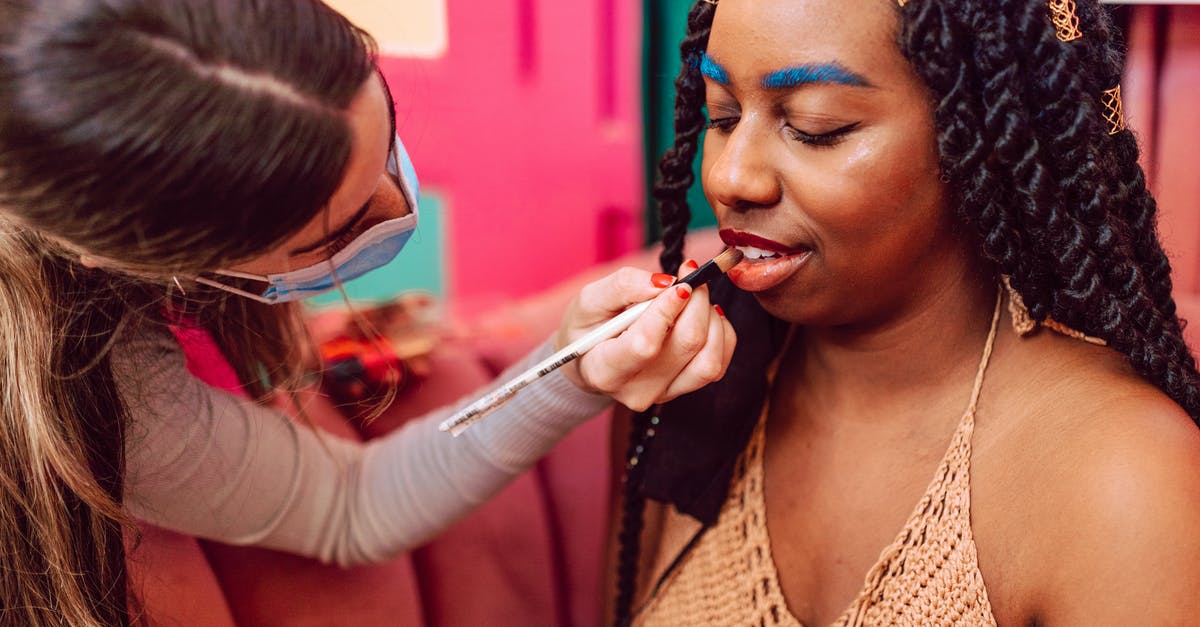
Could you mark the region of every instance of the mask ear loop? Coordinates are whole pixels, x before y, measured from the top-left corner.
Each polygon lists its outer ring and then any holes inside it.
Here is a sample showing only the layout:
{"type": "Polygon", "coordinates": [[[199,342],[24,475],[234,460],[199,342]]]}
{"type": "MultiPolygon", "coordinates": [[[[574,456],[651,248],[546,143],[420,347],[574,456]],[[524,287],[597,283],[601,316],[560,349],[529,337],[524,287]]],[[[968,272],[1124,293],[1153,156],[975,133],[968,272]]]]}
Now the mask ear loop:
{"type": "MultiPolygon", "coordinates": [[[[196,276],[190,278],[197,283],[208,286],[269,305],[276,304],[273,300],[266,298],[259,294],[252,293],[238,288],[202,277],[196,276]]],[[[242,278],[249,278],[253,279],[255,277],[239,277],[242,278]]]]}

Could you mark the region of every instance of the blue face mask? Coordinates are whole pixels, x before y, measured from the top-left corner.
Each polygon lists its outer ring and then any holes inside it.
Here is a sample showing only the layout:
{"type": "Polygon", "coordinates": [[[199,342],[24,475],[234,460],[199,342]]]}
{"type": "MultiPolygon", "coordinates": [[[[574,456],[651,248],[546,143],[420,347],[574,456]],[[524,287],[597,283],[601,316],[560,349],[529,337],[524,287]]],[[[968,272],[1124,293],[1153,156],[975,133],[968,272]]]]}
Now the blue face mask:
{"type": "Polygon", "coordinates": [[[341,283],[350,281],[391,262],[408,241],[416,228],[418,219],[419,184],[413,164],[400,139],[396,137],[386,168],[396,179],[411,209],[409,215],[382,222],[368,229],[328,260],[300,269],[277,274],[262,275],[217,269],[216,274],[265,282],[269,286],[260,294],[253,293],[197,276],[197,282],[269,304],[288,302],[306,298],[331,290],[341,283]]]}

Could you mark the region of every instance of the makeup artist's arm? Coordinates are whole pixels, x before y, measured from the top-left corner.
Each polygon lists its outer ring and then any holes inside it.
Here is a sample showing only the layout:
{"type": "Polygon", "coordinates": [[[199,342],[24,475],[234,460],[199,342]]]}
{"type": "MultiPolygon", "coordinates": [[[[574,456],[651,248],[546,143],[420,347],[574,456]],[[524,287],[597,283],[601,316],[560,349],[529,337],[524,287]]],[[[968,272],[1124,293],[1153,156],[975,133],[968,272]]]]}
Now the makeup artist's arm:
{"type": "MultiPolygon", "coordinates": [[[[437,430],[437,424],[469,399],[412,421],[391,434],[364,445],[314,433],[278,412],[204,385],[187,371],[182,353],[168,332],[128,331],[113,350],[113,366],[133,419],[127,450],[126,505],[133,514],[163,527],[232,544],[254,544],[347,565],[382,560],[422,543],[495,494],[513,478],[531,466],[573,428],[612,403],[608,397],[583,391],[560,371],[539,380],[457,439],[437,430]]],[[[659,361],[674,362],[669,368],[681,374],[704,347],[694,341],[695,350],[672,347],[665,318],[638,330],[639,342],[659,340],[658,360],[642,354],[628,356],[624,382],[636,386],[643,373],[657,383],[636,394],[648,397],[671,388],[659,361]]],[[[709,310],[706,302],[664,293],[657,316],[681,311],[693,303],[709,310]]],[[[550,354],[554,347],[550,341],[503,376],[502,380],[550,354]]],[[[567,321],[598,312],[587,302],[578,305],[567,321]]],[[[680,318],[675,326],[709,324],[706,315],[680,318]]],[[[606,359],[618,359],[622,342],[614,343],[606,359]]],[[[567,329],[587,328],[587,324],[568,322],[567,329]]],[[[599,307],[615,307],[614,302],[601,298],[599,307]]]]}

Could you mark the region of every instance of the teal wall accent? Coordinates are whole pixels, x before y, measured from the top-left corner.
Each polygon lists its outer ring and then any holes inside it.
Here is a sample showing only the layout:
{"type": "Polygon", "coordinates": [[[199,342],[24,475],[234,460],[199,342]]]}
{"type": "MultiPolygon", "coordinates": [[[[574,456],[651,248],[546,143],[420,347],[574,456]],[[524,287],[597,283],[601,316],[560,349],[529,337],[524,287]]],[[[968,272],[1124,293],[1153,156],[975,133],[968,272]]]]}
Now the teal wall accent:
{"type": "MultiPolygon", "coordinates": [[[[345,285],[345,290],[353,301],[372,302],[385,301],[405,291],[418,290],[428,291],[440,296],[446,295],[446,262],[445,203],[443,197],[435,191],[422,187],[418,228],[399,255],[389,264],[345,285]]],[[[319,307],[341,303],[342,295],[337,290],[314,297],[305,302],[312,306],[319,307]]]]}
{"type": "MultiPolygon", "coordinates": [[[[646,220],[648,242],[657,241],[661,234],[656,208],[650,195],[656,177],[659,158],[674,142],[674,82],[680,68],[679,46],[686,32],[687,15],[694,4],[694,0],[655,0],[645,3],[644,86],[646,144],[647,150],[647,193],[649,199],[646,220]]],[[[715,225],[716,221],[702,193],[699,178],[699,157],[694,167],[698,178],[689,193],[689,202],[692,212],[692,228],[715,225]]]]}

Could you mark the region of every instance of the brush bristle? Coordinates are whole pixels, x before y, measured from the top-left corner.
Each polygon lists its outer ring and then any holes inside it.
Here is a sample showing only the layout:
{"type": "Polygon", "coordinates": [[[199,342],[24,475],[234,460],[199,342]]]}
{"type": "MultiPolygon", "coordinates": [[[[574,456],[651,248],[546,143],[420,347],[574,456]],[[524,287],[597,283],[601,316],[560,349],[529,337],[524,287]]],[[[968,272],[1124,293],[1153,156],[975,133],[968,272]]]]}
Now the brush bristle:
{"type": "Polygon", "coordinates": [[[741,250],[733,247],[729,247],[714,259],[717,265],[723,274],[743,260],[744,256],[741,250]]]}

